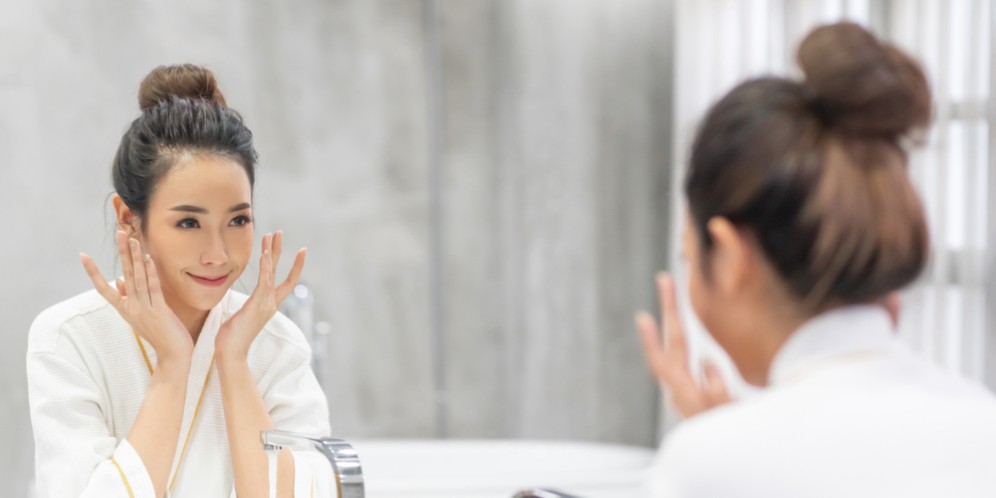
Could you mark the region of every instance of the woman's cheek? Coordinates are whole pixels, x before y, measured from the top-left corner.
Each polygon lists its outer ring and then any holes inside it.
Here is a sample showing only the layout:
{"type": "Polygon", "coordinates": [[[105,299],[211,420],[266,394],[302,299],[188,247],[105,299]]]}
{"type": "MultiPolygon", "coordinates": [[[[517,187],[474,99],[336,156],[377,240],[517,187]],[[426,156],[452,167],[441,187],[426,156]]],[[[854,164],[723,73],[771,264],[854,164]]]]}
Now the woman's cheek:
{"type": "Polygon", "coordinates": [[[247,265],[253,251],[253,234],[251,229],[238,234],[230,247],[233,247],[233,259],[240,270],[244,269],[247,265]]]}

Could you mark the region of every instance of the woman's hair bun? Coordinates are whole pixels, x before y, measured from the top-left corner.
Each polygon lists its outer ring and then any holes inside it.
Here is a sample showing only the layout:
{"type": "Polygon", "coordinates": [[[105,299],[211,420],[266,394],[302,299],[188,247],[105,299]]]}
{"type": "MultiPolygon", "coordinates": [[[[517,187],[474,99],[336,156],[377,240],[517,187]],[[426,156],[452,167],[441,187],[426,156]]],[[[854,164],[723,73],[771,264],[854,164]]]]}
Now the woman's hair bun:
{"type": "Polygon", "coordinates": [[[881,42],[871,33],[858,24],[844,22],[816,28],[799,45],[797,58],[805,77],[804,84],[811,93],[813,108],[826,125],[842,133],[860,136],[882,136],[894,140],[911,135],[926,128],[931,118],[931,101],[929,85],[922,69],[916,61],[892,45],[881,42]]]}
{"type": "Polygon", "coordinates": [[[225,98],[219,89],[214,74],[207,68],[191,64],[182,64],[178,65],[160,66],[152,70],[141,82],[139,90],[139,108],[144,111],[172,98],[201,99],[212,101],[224,107],[226,106],[225,98]]]}

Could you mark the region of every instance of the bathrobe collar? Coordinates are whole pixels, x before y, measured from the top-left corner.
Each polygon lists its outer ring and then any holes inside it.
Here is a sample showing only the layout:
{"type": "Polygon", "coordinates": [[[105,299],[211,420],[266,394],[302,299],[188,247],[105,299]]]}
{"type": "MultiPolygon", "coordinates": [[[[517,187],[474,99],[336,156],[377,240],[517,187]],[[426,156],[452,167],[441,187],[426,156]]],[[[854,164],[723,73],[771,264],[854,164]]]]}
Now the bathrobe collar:
{"type": "Polygon", "coordinates": [[[889,316],[882,306],[874,305],[851,305],[827,311],[809,320],[793,333],[776,354],[770,369],[769,384],[773,386],[793,382],[827,367],[879,357],[897,346],[897,342],[889,316]]]}

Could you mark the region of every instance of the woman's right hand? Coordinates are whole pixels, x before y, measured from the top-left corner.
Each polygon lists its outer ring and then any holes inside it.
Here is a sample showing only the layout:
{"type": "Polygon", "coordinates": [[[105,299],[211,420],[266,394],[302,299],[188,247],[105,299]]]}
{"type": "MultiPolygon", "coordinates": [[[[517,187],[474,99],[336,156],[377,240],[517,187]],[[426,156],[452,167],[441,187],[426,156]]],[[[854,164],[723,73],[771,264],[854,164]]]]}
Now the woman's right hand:
{"type": "Polygon", "coordinates": [[[642,311],[637,314],[635,320],[640,336],[647,366],[660,385],[669,395],[670,400],[681,415],[687,418],[717,406],[731,401],[725,382],[715,365],[706,363],[702,385],[694,378],[689,365],[689,356],[684,332],[678,312],[673,279],[668,273],[662,273],[657,276],[657,285],[664,325],[664,339],[662,343],[660,330],[657,322],[651,314],[642,311]]]}
{"type": "Polygon", "coordinates": [[[189,359],[193,349],[192,337],[185,327],[165,302],[154,262],[144,253],[139,242],[122,231],[117,231],[116,238],[124,277],[116,281],[116,288],[111,286],[101,274],[93,260],[86,254],[80,253],[81,261],[96,290],[113,306],[138,335],[151,344],[160,360],[179,359],[189,359]]]}

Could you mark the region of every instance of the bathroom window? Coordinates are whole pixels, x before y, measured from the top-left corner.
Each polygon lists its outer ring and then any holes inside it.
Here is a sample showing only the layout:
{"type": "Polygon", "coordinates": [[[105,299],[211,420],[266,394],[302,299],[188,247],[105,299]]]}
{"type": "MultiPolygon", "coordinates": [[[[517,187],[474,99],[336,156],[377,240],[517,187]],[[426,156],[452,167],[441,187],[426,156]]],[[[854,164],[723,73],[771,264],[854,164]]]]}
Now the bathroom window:
{"type": "Polygon", "coordinates": [[[996,388],[996,321],[987,311],[996,295],[993,291],[991,270],[996,240],[989,213],[996,204],[996,192],[989,174],[993,161],[990,150],[993,119],[991,100],[993,92],[992,41],[993,14],[989,0],[890,0],[879,4],[880,25],[888,37],[917,54],[927,69],[935,97],[935,120],[926,146],[913,156],[911,173],[924,201],[933,240],[931,262],[921,279],[906,293],[900,332],[912,345],[949,369],[963,372],[996,388]]]}

